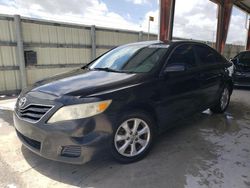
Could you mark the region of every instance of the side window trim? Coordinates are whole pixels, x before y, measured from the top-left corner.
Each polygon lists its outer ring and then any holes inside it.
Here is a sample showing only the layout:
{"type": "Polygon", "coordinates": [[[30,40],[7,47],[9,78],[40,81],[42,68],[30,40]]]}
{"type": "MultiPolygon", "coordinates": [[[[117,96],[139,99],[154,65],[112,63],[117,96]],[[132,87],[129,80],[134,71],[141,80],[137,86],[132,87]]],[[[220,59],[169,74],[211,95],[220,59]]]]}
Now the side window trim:
{"type": "Polygon", "coordinates": [[[206,49],[210,51],[210,52],[214,54],[215,52],[211,49],[209,49],[211,48],[205,45],[199,44],[195,44],[193,47],[196,55],[197,57],[197,64],[198,62],[199,66],[204,67],[209,67],[215,65],[217,60],[216,59],[215,54],[214,57],[215,58],[214,61],[215,63],[206,64],[202,63],[202,61],[199,55],[198,56],[197,47],[201,47],[206,49]]]}

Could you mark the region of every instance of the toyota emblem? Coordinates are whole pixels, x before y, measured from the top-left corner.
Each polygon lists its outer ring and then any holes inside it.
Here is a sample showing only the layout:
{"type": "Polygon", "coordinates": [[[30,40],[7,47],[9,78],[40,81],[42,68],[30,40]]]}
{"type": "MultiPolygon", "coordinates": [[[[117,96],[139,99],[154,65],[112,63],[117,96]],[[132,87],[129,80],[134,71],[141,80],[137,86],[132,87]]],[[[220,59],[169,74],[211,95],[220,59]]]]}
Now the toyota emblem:
{"type": "Polygon", "coordinates": [[[27,99],[24,97],[23,97],[19,100],[18,104],[19,108],[21,108],[25,106],[27,99]]]}

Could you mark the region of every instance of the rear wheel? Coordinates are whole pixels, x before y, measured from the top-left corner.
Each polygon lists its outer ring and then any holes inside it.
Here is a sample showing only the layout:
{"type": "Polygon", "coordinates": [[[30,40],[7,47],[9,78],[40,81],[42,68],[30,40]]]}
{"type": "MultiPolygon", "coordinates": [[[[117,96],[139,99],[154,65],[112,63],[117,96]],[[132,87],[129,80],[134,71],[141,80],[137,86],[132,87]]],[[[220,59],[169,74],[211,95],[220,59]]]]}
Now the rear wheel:
{"type": "Polygon", "coordinates": [[[230,91],[228,86],[226,86],[223,90],[222,92],[219,100],[215,106],[216,107],[211,108],[211,111],[215,113],[221,113],[225,112],[229,104],[230,98],[230,91]]]}
{"type": "Polygon", "coordinates": [[[143,113],[137,113],[133,113],[125,115],[119,122],[114,134],[113,138],[112,149],[112,154],[116,160],[122,163],[129,163],[134,162],[143,158],[149,151],[152,145],[153,140],[154,136],[154,132],[153,128],[154,126],[153,120],[147,115],[143,113]]]}

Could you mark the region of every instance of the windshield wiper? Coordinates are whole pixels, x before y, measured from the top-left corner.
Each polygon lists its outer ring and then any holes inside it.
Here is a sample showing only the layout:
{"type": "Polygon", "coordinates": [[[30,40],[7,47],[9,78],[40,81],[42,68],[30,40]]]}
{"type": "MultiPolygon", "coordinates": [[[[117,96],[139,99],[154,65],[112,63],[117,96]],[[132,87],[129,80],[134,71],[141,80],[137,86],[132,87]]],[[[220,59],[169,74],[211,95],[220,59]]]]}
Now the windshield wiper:
{"type": "Polygon", "coordinates": [[[91,70],[90,69],[88,65],[87,65],[84,66],[80,68],[83,69],[91,70]]]}

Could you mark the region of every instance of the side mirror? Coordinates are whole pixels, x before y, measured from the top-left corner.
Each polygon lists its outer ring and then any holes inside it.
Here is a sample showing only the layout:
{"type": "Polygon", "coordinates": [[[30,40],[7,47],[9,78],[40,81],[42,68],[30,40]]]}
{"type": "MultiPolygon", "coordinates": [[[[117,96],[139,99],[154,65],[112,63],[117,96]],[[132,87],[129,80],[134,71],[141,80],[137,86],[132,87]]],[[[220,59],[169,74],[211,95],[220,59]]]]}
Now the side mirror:
{"type": "Polygon", "coordinates": [[[164,74],[169,73],[175,73],[184,72],[186,69],[185,64],[181,63],[174,63],[176,64],[168,65],[167,65],[164,71],[164,74]]]}

